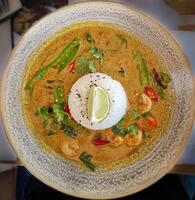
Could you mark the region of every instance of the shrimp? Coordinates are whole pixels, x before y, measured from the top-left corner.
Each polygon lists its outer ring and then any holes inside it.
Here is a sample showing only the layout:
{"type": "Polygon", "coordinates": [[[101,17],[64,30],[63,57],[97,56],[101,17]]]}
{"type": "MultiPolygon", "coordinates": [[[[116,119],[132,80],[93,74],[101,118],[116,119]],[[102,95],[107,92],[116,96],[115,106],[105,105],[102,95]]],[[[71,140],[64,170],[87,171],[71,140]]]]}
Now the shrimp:
{"type": "Polygon", "coordinates": [[[152,106],[152,102],[151,99],[145,94],[143,93],[139,96],[138,101],[138,107],[140,111],[142,114],[147,112],[150,111],[150,110],[152,106]]]}
{"type": "Polygon", "coordinates": [[[129,146],[136,146],[140,144],[142,142],[143,134],[141,130],[138,130],[137,134],[132,136],[128,135],[125,136],[125,141],[128,147],[129,146]]]}
{"type": "Polygon", "coordinates": [[[71,140],[70,140],[63,142],[63,143],[61,147],[61,150],[64,155],[72,157],[77,156],[79,148],[80,148],[78,142],[74,140],[75,141],[71,140]]]}

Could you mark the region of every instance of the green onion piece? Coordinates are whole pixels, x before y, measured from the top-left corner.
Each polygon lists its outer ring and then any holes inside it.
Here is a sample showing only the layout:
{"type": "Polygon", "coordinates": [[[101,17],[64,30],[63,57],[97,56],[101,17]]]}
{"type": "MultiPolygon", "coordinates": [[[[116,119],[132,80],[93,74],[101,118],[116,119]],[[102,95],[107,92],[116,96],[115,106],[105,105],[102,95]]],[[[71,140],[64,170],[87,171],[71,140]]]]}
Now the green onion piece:
{"type": "Polygon", "coordinates": [[[91,158],[92,160],[92,155],[91,155],[86,152],[82,152],[80,156],[79,157],[79,158],[90,170],[95,171],[96,167],[96,166],[93,162],[92,164],[91,158]]]}

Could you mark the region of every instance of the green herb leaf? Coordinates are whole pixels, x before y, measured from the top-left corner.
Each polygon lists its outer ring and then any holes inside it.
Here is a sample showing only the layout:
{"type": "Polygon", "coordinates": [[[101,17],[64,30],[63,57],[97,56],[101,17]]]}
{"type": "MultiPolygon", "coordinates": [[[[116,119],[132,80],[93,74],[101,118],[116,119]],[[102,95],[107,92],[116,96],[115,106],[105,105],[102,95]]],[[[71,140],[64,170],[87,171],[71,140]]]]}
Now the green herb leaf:
{"type": "Polygon", "coordinates": [[[165,98],[165,93],[162,87],[154,80],[153,82],[158,94],[162,100],[163,99],[165,98]]]}
{"type": "Polygon", "coordinates": [[[132,124],[128,126],[127,131],[128,129],[128,134],[134,136],[132,135],[136,135],[138,133],[139,129],[137,125],[136,124],[132,124]]]}
{"type": "Polygon", "coordinates": [[[70,125],[68,118],[68,114],[64,111],[63,105],[62,105],[55,103],[54,105],[53,103],[52,109],[53,107],[53,111],[58,122],[63,124],[70,125]]]}
{"type": "Polygon", "coordinates": [[[140,117],[141,117],[141,113],[138,111],[132,108],[128,110],[130,111],[129,112],[132,118],[132,119],[136,119],[140,117]]]}
{"type": "Polygon", "coordinates": [[[40,107],[38,108],[36,113],[34,114],[42,116],[44,118],[43,127],[47,127],[49,118],[50,116],[48,110],[48,108],[44,106],[42,107],[40,107]]]}
{"type": "Polygon", "coordinates": [[[63,129],[64,133],[69,136],[73,138],[76,138],[77,136],[77,132],[74,128],[73,126],[64,126],[63,129]]]}
{"type": "Polygon", "coordinates": [[[87,51],[96,58],[100,60],[100,64],[104,63],[103,62],[104,56],[103,50],[99,49],[95,47],[91,48],[87,51]]]}
{"type": "Polygon", "coordinates": [[[78,56],[77,61],[80,65],[77,67],[76,67],[75,71],[80,74],[84,74],[88,72],[96,72],[96,68],[95,64],[94,59],[82,57],[79,57],[78,56]]]}
{"type": "Polygon", "coordinates": [[[50,136],[57,134],[53,131],[49,130],[47,134],[49,136],[50,136]]]}
{"type": "Polygon", "coordinates": [[[79,157],[79,158],[90,170],[95,171],[96,167],[96,166],[93,162],[92,164],[91,158],[92,160],[92,155],[91,155],[86,152],[82,152],[80,156],[79,157]]]}
{"type": "Polygon", "coordinates": [[[167,84],[171,82],[171,78],[167,73],[161,72],[159,74],[160,78],[163,82],[167,84]]]}
{"type": "Polygon", "coordinates": [[[86,41],[90,43],[90,44],[94,44],[95,42],[90,33],[88,31],[86,34],[85,32],[85,37],[86,41]]]}

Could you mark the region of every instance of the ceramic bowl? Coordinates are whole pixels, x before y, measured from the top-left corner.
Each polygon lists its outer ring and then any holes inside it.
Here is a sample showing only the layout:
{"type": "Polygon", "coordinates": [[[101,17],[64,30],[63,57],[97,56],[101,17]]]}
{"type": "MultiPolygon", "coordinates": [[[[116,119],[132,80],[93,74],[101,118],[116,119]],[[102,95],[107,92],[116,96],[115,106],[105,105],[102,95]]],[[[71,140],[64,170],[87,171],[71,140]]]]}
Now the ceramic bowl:
{"type": "Polygon", "coordinates": [[[192,73],[187,59],[183,51],[171,34],[158,22],[149,16],[137,10],[127,6],[116,3],[104,2],[86,2],[65,7],[45,17],[33,26],[22,38],[18,45],[14,50],[4,73],[3,80],[1,86],[1,108],[4,125],[8,138],[18,156],[21,161],[30,172],[44,183],[64,193],[79,197],[100,199],[120,197],[134,193],[147,187],[159,179],[168,172],[174,165],[181,154],[188,140],[192,128],[194,113],[194,86],[192,78],[192,73]],[[87,21],[95,21],[108,22],[127,30],[151,47],[162,60],[165,66],[172,76],[172,82],[174,91],[176,98],[173,110],[171,121],[167,130],[156,143],[148,154],[141,159],[127,166],[118,168],[105,172],[100,172],[94,173],[76,166],[67,160],[62,160],[52,154],[43,151],[30,132],[24,117],[21,100],[22,82],[22,78],[24,74],[27,61],[33,50],[37,48],[37,46],[63,27],[79,22],[85,22],[87,21]]]}

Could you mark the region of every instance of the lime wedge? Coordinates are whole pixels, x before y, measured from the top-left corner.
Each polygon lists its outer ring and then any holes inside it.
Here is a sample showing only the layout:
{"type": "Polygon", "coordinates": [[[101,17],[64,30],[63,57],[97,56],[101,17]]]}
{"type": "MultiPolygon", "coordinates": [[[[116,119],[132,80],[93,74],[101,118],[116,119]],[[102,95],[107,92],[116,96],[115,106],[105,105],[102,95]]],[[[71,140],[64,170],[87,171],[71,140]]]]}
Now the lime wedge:
{"type": "Polygon", "coordinates": [[[92,86],[90,89],[89,93],[88,102],[88,117],[90,121],[95,122],[99,122],[103,120],[108,115],[110,107],[110,103],[108,94],[105,89],[104,89],[101,87],[92,86]]]}

